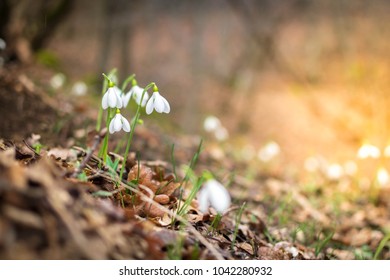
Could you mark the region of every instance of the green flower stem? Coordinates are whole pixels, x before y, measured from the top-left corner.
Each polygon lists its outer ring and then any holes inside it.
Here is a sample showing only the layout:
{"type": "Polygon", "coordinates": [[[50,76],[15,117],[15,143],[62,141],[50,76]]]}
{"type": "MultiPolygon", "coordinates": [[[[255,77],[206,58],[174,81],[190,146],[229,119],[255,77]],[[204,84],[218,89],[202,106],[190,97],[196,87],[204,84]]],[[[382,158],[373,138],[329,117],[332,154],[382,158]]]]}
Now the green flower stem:
{"type": "MultiPolygon", "coordinates": [[[[109,132],[107,132],[104,139],[103,144],[101,148],[99,153],[99,157],[103,158],[103,162],[106,162],[107,153],[108,149],[108,144],[109,132]]],[[[111,108],[109,108],[108,107],[107,112],[106,126],[109,127],[109,125],[111,121],[111,108]]]]}
{"type": "Polygon", "coordinates": [[[134,74],[133,74],[128,77],[126,79],[123,83],[121,89],[121,94],[124,94],[124,91],[128,84],[134,79],[136,75],[134,74]]]}
{"type": "MultiPolygon", "coordinates": [[[[98,115],[96,126],[96,131],[99,132],[101,128],[101,126],[103,115],[103,110],[102,106],[99,106],[99,110],[98,115]]],[[[107,89],[107,81],[105,80],[104,79],[102,91],[102,94],[103,96],[107,89]]]]}
{"type": "Polygon", "coordinates": [[[140,104],[138,104],[137,110],[134,118],[132,123],[131,124],[131,130],[129,135],[128,140],[125,151],[121,168],[119,177],[121,181],[122,179],[123,173],[125,168],[125,164],[129,153],[129,151],[132,141],[135,129],[141,114],[141,107],[142,101],[144,97],[146,91],[150,88],[156,84],[153,82],[151,83],[145,87],[142,93],[140,104]]]}

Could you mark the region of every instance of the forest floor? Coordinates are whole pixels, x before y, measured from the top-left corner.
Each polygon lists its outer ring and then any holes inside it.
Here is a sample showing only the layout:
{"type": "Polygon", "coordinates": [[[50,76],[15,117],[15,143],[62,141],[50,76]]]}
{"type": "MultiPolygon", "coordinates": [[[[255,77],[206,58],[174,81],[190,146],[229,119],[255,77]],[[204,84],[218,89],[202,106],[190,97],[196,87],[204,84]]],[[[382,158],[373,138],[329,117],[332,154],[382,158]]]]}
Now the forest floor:
{"type": "MultiPolygon", "coordinates": [[[[103,162],[97,155],[102,136],[95,131],[93,119],[95,113],[83,102],[72,102],[63,97],[51,97],[42,86],[27,74],[29,70],[15,68],[0,71],[0,94],[2,118],[0,128],[0,259],[306,259],[390,259],[390,190],[372,181],[360,180],[357,176],[346,174],[330,178],[322,165],[306,177],[293,177],[285,173],[278,162],[266,164],[238,156],[242,152],[231,146],[208,139],[202,146],[200,136],[173,135],[169,137],[156,127],[137,126],[130,155],[125,162],[125,172],[123,178],[118,177],[124,158],[118,153],[110,152],[110,164],[103,162]],[[201,213],[196,200],[190,201],[190,193],[203,171],[209,171],[229,189],[233,203],[218,222],[218,214],[211,209],[209,213],[201,213]],[[179,215],[177,210],[187,204],[185,213],[179,215]],[[189,174],[184,165],[192,167],[193,175],[189,174]],[[139,174],[135,185],[134,174],[139,174]]],[[[113,151],[121,139],[113,137],[109,151],[113,151]]]]}

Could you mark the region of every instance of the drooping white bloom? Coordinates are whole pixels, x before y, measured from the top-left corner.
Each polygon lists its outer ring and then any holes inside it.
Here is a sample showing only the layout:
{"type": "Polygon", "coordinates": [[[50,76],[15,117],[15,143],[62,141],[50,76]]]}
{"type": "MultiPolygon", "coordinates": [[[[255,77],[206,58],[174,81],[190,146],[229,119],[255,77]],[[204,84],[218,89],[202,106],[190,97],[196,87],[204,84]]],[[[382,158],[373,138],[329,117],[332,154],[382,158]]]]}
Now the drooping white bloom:
{"type": "Polygon", "coordinates": [[[379,158],[381,153],[378,147],[375,146],[370,144],[364,144],[359,148],[357,156],[362,159],[369,158],[379,158]]]}
{"type": "Polygon", "coordinates": [[[133,98],[137,104],[142,106],[143,107],[145,106],[149,98],[149,95],[147,91],[143,94],[144,88],[140,87],[137,85],[133,85],[133,86],[127,93],[122,95],[123,106],[126,107],[127,107],[128,104],[130,99],[133,98]],[[141,104],[141,99],[142,99],[142,103],[141,104]],[[142,95],[144,95],[143,98],[142,97],[142,95]]]}
{"type": "Polygon", "coordinates": [[[330,164],[327,169],[326,174],[329,180],[339,180],[343,175],[343,169],[341,165],[337,164],[330,164]]]}
{"type": "Polygon", "coordinates": [[[76,95],[77,96],[84,96],[87,92],[88,88],[86,84],[84,82],[80,81],[74,84],[72,88],[72,94],[76,95]]]}
{"type": "Polygon", "coordinates": [[[221,213],[227,210],[230,205],[231,201],[230,195],[223,185],[214,179],[211,179],[206,182],[201,190],[198,194],[199,209],[205,214],[210,206],[214,208],[217,212],[221,213]]]}
{"type": "Polygon", "coordinates": [[[107,109],[108,107],[113,108],[122,108],[123,104],[122,105],[122,100],[120,96],[120,91],[117,87],[113,86],[111,87],[109,87],[103,97],[102,102],[102,107],[103,109],[107,109]]]}
{"type": "Polygon", "coordinates": [[[219,119],[217,117],[213,116],[209,116],[207,117],[206,117],[203,124],[204,130],[208,132],[212,132],[216,131],[220,126],[221,128],[221,123],[219,119]]]}
{"type": "Polygon", "coordinates": [[[109,132],[112,134],[116,132],[118,132],[122,129],[126,132],[130,132],[130,125],[126,118],[125,118],[121,115],[119,110],[117,110],[117,112],[115,116],[111,121],[109,127],[109,132]]]}
{"type": "Polygon", "coordinates": [[[150,114],[155,110],[159,113],[169,113],[170,111],[170,106],[167,100],[162,96],[160,94],[157,90],[154,90],[152,97],[149,99],[146,105],[146,113],[149,114],[150,114]]]}
{"type": "Polygon", "coordinates": [[[276,142],[272,141],[271,141],[261,148],[258,153],[258,157],[261,161],[266,162],[267,162],[279,155],[280,151],[280,147],[276,142]]]}
{"type": "Polygon", "coordinates": [[[388,172],[385,168],[381,167],[377,172],[377,176],[376,177],[378,184],[382,187],[386,187],[390,182],[390,176],[388,172]]]}
{"type": "Polygon", "coordinates": [[[61,73],[56,73],[50,80],[50,84],[53,89],[57,89],[61,88],[64,84],[66,79],[65,75],[61,73]]]}

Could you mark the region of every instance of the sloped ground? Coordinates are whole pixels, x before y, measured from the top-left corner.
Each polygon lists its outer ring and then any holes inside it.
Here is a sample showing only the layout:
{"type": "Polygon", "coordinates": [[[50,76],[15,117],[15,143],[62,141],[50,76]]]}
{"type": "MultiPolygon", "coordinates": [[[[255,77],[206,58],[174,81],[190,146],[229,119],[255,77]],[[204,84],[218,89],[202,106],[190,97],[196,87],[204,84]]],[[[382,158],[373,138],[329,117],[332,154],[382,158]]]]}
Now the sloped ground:
{"type": "Polygon", "coordinates": [[[94,147],[101,139],[93,133],[93,126],[88,128],[87,147],[76,147],[71,140],[82,115],[72,118],[57,132],[49,127],[62,114],[64,120],[69,116],[54,101],[46,100],[31,80],[17,73],[0,78],[2,100],[8,100],[4,108],[8,111],[1,123],[0,164],[0,258],[5,259],[290,259],[366,259],[378,258],[390,259],[387,235],[390,229],[390,194],[389,189],[359,182],[352,175],[330,180],[319,170],[311,184],[286,176],[281,168],[240,159],[234,147],[206,144],[195,168],[196,175],[208,169],[228,187],[234,201],[217,226],[211,227],[217,213],[201,214],[195,199],[189,206],[187,215],[180,217],[175,216],[176,211],[186,200],[193,183],[184,181],[185,174],[180,166],[189,162],[199,143],[197,137],[176,136],[172,139],[155,130],[137,127],[132,151],[140,151],[139,161],[133,152],[126,162],[126,170],[122,182],[118,177],[123,157],[114,153],[110,154],[111,161],[120,160],[114,171],[110,170],[97,156],[94,147]],[[175,165],[168,159],[163,143],[175,143],[175,165]],[[19,111],[15,105],[19,99],[28,100],[28,105],[19,111]],[[36,127],[37,123],[49,126],[44,129],[36,127]],[[31,136],[33,132],[41,133],[43,137],[31,136]],[[134,185],[134,174],[140,175],[134,185]],[[66,141],[57,141],[60,134],[66,141]],[[49,144],[63,142],[59,147],[49,144]],[[39,148],[39,141],[46,145],[39,148]],[[239,220],[240,208],[243,214],[239,220]]]}

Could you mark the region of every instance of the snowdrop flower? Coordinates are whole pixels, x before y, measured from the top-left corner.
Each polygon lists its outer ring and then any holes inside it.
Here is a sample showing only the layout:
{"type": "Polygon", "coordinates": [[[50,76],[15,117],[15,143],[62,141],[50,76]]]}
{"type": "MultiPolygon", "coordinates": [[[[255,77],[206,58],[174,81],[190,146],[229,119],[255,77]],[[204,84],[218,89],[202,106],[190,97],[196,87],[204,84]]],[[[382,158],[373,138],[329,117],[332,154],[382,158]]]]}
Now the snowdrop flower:
{"type": "Polygon", "coordinates": [[[369,157],[374,158],[379,158],[381,153],[379,149],[375,146],[370,144],[364,144],[359,148],[357,156],[362,159],[369,158],[369,157]]]}
{"type": "Polygon", "coordinates": [[[120,110],[118,108],[115,116],[111,121],[109,126],[109,130],[110,134],[112,134],[116,132],[118,132],[122,129],[126,132],[130,132],[130,125],[126,118],[125,118],[120,114],[120,110]]]}
{"type": "Polygon", "coordinates": [[[153,94],[151,98],[148,101],[146,105],[146,112],[147,114],[151,114],[153,111],[154,110],[159,113],[169,113],[170,111],[170,106],[167,100],[162,96],[160,94],[156,85],[154,85],[153,90],[153,94]]]}
{"type": "Polygon", "coordinates": [[[86,94],[87,90],[88,89],[86,84],[84,82],[80,82],[80,81],[74,84],[72,88],[72,93],[77,96],[84,96],[86,94]]]}
{"type": "Polygon", "coordinates": [[[122,95],[123,106],[126,108],[131,97],[132,98],[136,101],[137,104],[142,106],[143,107],[145,106],[149,98],[149,95],[147,91],[145,91],[143,98],[142,97],[144,89],[144,88],[138,86],[137,83],[138,82],[134,82],[132,87],[126,94],[122,95]],[[141,102],[141,97],[142,99],[142,103],[141,102]]]}
{"type": "Polygon", "coordinates": [[[260,149],[258,153],[258,157],[261,161],[266,162],[267,162],[279,155],[280,151],[280,146],[275,142],[272,141],[268,143],[265,146],[260,149]]]}
{"type": "Polygon", "coordinates": [[[61,88],[64,84],[66,79],[64,74],[60,73],[58,73],[52,77],[50,81],[50,84],[53,89],[57,89],[61,88]]]}
{"type": "Polygon", "coordinates": [[[388,172],[385,168],[381,167],[377,172],[377,176],[376,177],[378,184],[382,187],[384,187],[389,184],[390,180],[390,176],[388,172]]]}
{"type": "Polygon", "coordinates": [[[207,117],[206,117],[203,124],[204,130],[208,132],[212,132],[216,131],[220,126],[221,128],[221,123],[219,119],[217,117],[213,116],[209,116],[207,117]]]}
{"type": "Polygon", "coordinates": [[[230,205],[231,201],[230,195],[223,185],[214,179],[209,179],[204,185],[202,189],[199,193],[198,196],[199,208],[201,212],[206,213],[211,205],[217,212],[221,213],[228,209],[230,205]]]}
{"type": "Polygon", "coordinates": [[[335,181],[340,179],[343,175],[343,169],[341,165],[337,164],[332,164],[328,166],[326,173],[327,177],[329,180],[333,180],[335,181]]]}
{"type": "Polygon", "coordinates": [[[116,87],[114,85],[111,81],[109,84],[109,87],[103,97],[102,102],[102,107],[103,109],[107,109],[108,107],[113,108],[122,108],[123,104],[122,105],[122,100],[120,96],[120,90],[116,87]]]}

